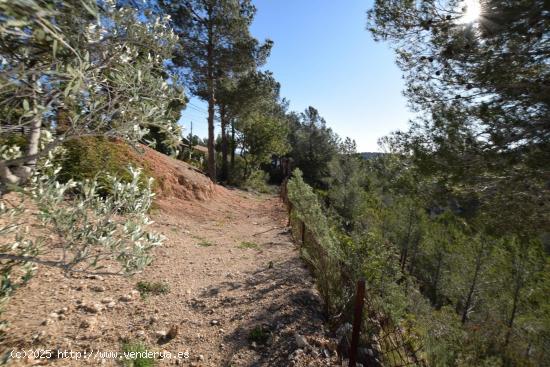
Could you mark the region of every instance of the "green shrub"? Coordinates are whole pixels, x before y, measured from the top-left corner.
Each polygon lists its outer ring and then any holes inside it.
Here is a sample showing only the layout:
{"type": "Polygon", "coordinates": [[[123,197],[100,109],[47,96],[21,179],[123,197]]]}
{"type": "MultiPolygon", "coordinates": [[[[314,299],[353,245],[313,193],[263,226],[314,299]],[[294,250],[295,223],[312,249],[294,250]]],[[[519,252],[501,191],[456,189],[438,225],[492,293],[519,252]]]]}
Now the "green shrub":
{"type": "Polygon", "coordinates": [[[263,193],[274,193],[274,188],[267,183],[269,178],[269,174],[261,170],[254,170],[250,175],[244,182],[242,185],[242,187],[248,190],[263,193]]]}
{"type": "Polygon", "coordinates": [[[207,247],[214,246],[215,244],[207,240],[203,240],[205,239],[201,240],[201,241],[197,243],[197,246],[203,247],[207,247]]]}
{"type": "Polygon", "coordinates": [[[155,359],[151,357],[150,359],[146,357],[145,353],[150,350],[147,345],[140,342],[127,342],[122,345],[122,365],[126,367],[150,367],[155,366],[155,359]],[[131,358],[134,354],[135,358],[131,358]]]}
{"type": "MultiPolygon", "coordinates": [[[[235,186],[242,187],[245,181],[245,161],[238,154],[235,158],[233,166],[230,166],[229,172],[228,183],[235,186]]],[[[221,171],[221,162],[220,164],[220,173],[221,171]]]]}
{"type": "Polygon", "coordinates": [[[157,232],[148,231],[150,221],[147,215],[154,195],[151,190],[152,179],[149,180],[144,188],[138,188],[138,182],[141,177],[141,170],[128,167],[131,180],[125,184],[113,176],[106,178],[110,188],[111,196],[100,197],[96,180],[77,182],[71,180],[63,184],[58,182],[55,173],[59,170],[49,159],[42,163],[40,168],[32,178],[29,186],[17,192],[18,196],[9,201],[0,196],[0,215],[3,220],[0,224],[0,253],[9,256],[9,261],[5,261],[0,264],[0,307],[17,288],[26,283],[35,272],[36,264],[45,263],[51,259],[54,247],[63,250],[63,257],[55,264],[68,272],[98,270],[105,266],[104,261],[116,260],[119,264],[119,272],[132,273],[142,269],[152,261],[151,251],[154,247],[162,245],[165,238],[157,232]],[[30,232],[25,224],[32,217],[36,231],[30,232]]]}
{"type": "Polygon", "coordinates": [[[100,193],[107,194],[106,183],[105,179],[107,175],[118,176],[122,182],[130,182],[131,176],[127,169],[128,165],[139,166],[143,169],[144,174],[140,180],[140,187],[144,186],[148,177],[152,177],[150,167],[143,163],[133,159],[137,153],[126,143],[114,141],[100,137],[88,137],[70,140],[64,143],[65,152],[61,162],[61,170],[59,173],[59,178],[61,182],[66,182],[70,180],[81,181],[97,177],[100,187],[100,193]]]}
{"type": "Polygon", "coordinates": [[[204,154],[193,149],[191,149],[187,146],[182,146],[180,151],[177,157],[177,159],[181,160],[191,165],[200,170],[207,171],[207,160],[204,154]]]}
{"type": "Polygon", "coordinates": [[[249,334],[248,339],[250,342],[255,342],[258,344],[265,344],[269,338],[269,332],[265,331],[260,325],[256,326],[251,330],[249,334]]]}
{"type": "Polygon", "coordinates": [[[142,298],[148,297],[146,296],[151,295],[157,295],[169,293],[170,289],[168,284],[164,282],[155,282],[143,281],[139,281],[136,286],[136,288],[139,292],[142,298]]]}
{"type": "Polygon", "coordinates": [[[26,148],[28,144],[26,137],[22,134],[10,133],[3,133],[1,137],[0,138],[0,146],[12,146],[14,145],[18,147],[22,150],[26,149],[26,148]]]}
{"type": "Polygon", "coordinates": [[[309,234],[301,248],[301,253],[305,260],[313,267],[320,293],[325,302],[325,312],[327,316],[340,314],[346,306],[346,299],[348,298],[341,274],[343,265],[349,262],[349,258],[342,249],[340,242],[331,229],[330,223],[312,187],[305,183],[301,171],[297,168],[288,183],[288,196],[293,208],[292,220],[303,222],[309,234]]]}

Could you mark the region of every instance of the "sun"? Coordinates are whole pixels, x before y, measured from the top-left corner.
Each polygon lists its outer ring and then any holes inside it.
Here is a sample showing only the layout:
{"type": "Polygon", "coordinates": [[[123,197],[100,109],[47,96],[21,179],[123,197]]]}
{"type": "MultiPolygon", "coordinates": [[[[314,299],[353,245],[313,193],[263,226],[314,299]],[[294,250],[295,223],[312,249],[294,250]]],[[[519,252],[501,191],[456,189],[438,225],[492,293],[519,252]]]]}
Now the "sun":
{"type": "Polygon", "coordinates": [[[463,16],[459,19],[460,23],[465,23],[469,24],[478,21],[482,14],[482,8],[479,0],[465,0],[463,3],[463,16]]]}

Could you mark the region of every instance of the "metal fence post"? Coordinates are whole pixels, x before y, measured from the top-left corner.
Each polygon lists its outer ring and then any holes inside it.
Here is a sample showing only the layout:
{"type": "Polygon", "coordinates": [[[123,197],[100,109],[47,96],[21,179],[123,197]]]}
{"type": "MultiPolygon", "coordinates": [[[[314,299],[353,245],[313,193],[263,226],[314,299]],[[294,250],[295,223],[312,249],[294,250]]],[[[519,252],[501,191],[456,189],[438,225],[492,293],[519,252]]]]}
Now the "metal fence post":
{"type": "Polygon", "coordinates": [[[357,283],[356,297],[355,301],[353,325],[351,345],[350,352],[349,367],[354,367],[356,366],[358,346],[359,344],[360,331],[362,320],[362,315],[364,306],[365,288],[365,279],[360,279],[357,283]]]}

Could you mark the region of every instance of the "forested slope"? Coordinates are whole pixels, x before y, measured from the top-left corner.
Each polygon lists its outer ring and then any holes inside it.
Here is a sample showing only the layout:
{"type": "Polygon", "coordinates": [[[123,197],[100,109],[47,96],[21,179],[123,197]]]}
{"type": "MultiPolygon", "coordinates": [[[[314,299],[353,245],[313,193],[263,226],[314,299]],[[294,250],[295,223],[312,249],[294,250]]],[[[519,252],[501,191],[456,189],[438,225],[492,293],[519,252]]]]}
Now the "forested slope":
{"type": "Polygon", "coordinates": [[[235,363],[230,354],[243,355],[242,364],[337,363],[347,358],[356,282],[365,278],[367,296],[359,348],[360,360],[370,365],[489,366],[549,366],[550,348],[550,153],[549,94],[550,16],[547,0],[375,1],[368,11],[367,29],[375,40],[390,43],[405,80],[405,95],[414,114],[408,128],[379,138],[381,154],[358,155],[354,137],[340,138],[315,106],[292,112],[273,73],[265,68],[274,42],[256,39],[250,31],[257,9],[251,0],[167,0],[136,2],[123,0],[15,0],[0,3],[0,302],[9,317],[1,322],[0,342],[11,347],[43,346],[50,326],[60,342],[86,350],[92,345],[142,349],[169,343],[205,348],[213,357],[197,354],[195,364],[235,363]],[[190,95],[207,103],[207,138],[191,134],[182,140],[181,113],[191,107],[190,95]],[[270,317],[289,308],[295,318],[290,329],[239,319],[242,309],[253,319],[252,302],[276,299],[259,311],[270,317]],[[311,284],[284,227],[287,218],[302,258],[309,265],[320,297],[300,296],[311,284]],[[182,334],[179,328],[191,323],[221,344],[217,348],[206,344],[205,335],[182,334]],[[280,184],[290,219],[276,200],[239,191],[274,193],[277,189],[280,184]],[[225,337],[224,321],[209,316],[228,307],[232,336],[225,337]],[[309,340],[291,329],[306,324],[315,327],[309,340]],[[169,304],[185,298],[185,317],[169,304]],[[120,275],[143,277],[133,293],[128,279],[120,275]],[[70,307],[65,301],[85,290],[86,296],[70,307]],[[36,309],[35,317],[27,325],[20,313],[36,309]],[[225,267],[235,265],[241,274],[223,274],[225,267]],[[139,291],[160,297],[136,300],[139,291]],[[106,325],[118,321],[124,336],[106,325]],[[188,294],[185,280],[197,281],[188,294]],[[166,321],[155,334],[154,329],[162,316],[166,321]],[[269,352],[268,341],[281,348],[269,352]],[[165,293],[173,285],[175,298],[165,293]],[[222,277],[240,279],[235,285],[222,277]],[[143,311],[151,322],[138,317],[143,311]]]}

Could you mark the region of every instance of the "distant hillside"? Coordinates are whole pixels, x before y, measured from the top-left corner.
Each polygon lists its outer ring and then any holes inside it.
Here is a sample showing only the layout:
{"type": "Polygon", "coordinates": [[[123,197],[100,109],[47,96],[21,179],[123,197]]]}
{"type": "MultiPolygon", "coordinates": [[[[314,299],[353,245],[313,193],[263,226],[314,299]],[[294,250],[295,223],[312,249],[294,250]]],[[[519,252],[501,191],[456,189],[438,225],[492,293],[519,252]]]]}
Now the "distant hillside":
{"type": "Polygon", "coordinates": [[[363,158],[367,160],[376,158],[381,156],[385,154],[386,153],[374,152],[363,152],[359,153],[362,157],[363,158]]]}

